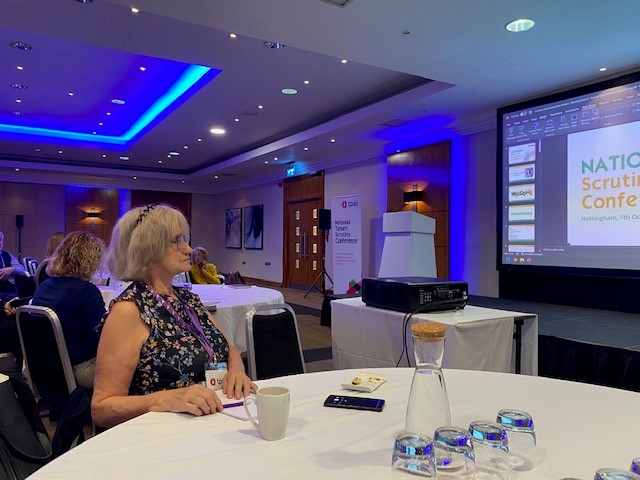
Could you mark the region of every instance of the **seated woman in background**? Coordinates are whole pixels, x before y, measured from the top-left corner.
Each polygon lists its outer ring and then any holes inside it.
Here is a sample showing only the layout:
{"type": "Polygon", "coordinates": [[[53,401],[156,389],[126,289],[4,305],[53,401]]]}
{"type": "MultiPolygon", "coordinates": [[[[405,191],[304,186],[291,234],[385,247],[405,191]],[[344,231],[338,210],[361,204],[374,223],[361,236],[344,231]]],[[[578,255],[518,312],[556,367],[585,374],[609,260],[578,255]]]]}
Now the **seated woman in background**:
{"type": "Polygon", "coordinates": [[[107,257],[107,265],[114,279],[134,282],[113,301],[103,323],[97,358],[95,384],[92,400],[92,415],[96,425],[109,427],[150,411],[186,412],[199,416],[222,410],[221,402],[216,393],[203,385],[206,368],[228,369],[221,385],[228,398],[242,398],[258,387],[246,376],[240,355],[221,333],[214,319],[197,296],[187,289],[172,286],[173,277],[190,269],[189,225],[181,212],[167,205],[151,205],[133,209],[120,218],[113,230],[107,257]]]}
{"type": "Polygon", "coordinates": [[[56,232],[50,235],[47,245],[46,255],[42,262],[38,266],[35,276],[35,282],[36,286],[45,281],[49,276],[46,272],[46,267],[48,264],[50,259],[58,245],[59,245],[66,235],[64,232],[56,232]]]}
{"type": "Polygon", "coordinates": [[[211,263],[208,263],[209,256],[207,250],[202,247],[195,247],[192,252],[191,259],[192,266],[190,272],[191,282],[195,284],[221,284],[221,281],[218,275],[216,266],[211,263]]]}
{"type": "Polygon", "coordinates": [[[99,337],[96,328],[105,312],[104,300],[98,288],[90,281],[103,260],[105,245],[102,240],[87,232],[72,232],[64,238],[49,261],[46,270],[50,277],[37,287],[31,305],[49,307],[57,314],[61,325],[77,384],[84,388],[92,388],[95,366],[95,360],[99,337]]]}

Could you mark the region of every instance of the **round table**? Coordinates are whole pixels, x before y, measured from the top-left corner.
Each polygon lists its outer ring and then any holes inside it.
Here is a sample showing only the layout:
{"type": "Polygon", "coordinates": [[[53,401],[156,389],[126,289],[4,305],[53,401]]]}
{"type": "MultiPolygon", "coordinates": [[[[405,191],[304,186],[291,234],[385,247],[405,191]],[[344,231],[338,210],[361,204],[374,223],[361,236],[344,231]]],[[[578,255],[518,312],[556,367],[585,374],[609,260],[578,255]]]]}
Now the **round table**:
{"type": "Polygon", "coordinates": [[[210,285],[192,284],[192,291],[198,295],[206,307],[216,307],[212,313],[222,332],[229,341],[233,343],[239,353],[247,350],[245,330],[246,324],[246,313],[251,307],[262,305],[284,303],[284,298],[281,292],[276,290],[257,286],[210,285]]]}
{"type": "MultiPolygon", "coordinates": [[[[413,370],[408,368],[375,370],[388,376],[388,381],[371,394],[342,391],[340,384],[353,378],[360,370],[333,371],[292,376],[258,382],[260,386],[281,385],[291,389],[291,408],[287,436],[281,441],[269,442],[262,439],[250,423],[223,414],[195,417],[186,414],[148,413],[104,432],[73,449],[35,473],[30,479],[173,479],[177,478],[308,479],[410,479],[417,478],[390,468],[393,439],[403,430],[406,406],[413,370]],[[381,413],[339,409],[322,407],[327,394],[343,394],[367,396],[386,399],[386,405],[381,413]]],[[[500,408],[516,408],[528,411],[534,418],[538,435],[537,466],[529,472],[511,472],[510,479],[557,479],[568,477],[589,480],[598,468],[606,466],[628,468],[632,458],[639,455],[637,419],[640,408],[640,393],[538,377],[479,371],[444,370],[454,424],[465,427],[475,419],[493,419],[500,408]]]]}

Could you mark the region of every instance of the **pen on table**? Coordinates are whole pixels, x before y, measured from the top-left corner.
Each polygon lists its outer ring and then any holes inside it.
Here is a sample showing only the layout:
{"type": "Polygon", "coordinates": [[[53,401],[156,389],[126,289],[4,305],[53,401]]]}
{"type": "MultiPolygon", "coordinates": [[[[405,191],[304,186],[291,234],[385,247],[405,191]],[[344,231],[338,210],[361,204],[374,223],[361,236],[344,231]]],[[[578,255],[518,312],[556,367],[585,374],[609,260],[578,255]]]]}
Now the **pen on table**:
{"type": "Polygon", "coordinates": [[[223,407],[226,408],[241,406],[243,406],[243,402],[241,401],[239,402],[231,403],[227,404],[223,404],[223,407]]]}

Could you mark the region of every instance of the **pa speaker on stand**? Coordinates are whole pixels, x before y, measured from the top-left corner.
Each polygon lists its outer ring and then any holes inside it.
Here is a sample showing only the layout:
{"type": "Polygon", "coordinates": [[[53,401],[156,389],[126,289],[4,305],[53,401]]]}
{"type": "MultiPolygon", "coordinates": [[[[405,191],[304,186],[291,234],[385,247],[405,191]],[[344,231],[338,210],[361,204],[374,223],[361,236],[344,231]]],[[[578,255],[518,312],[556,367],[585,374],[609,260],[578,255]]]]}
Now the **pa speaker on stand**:
{"type": "Polygon", "coordinates": [[[327,290],[325,286],[325,276],[331,283],[332,288],[333,286],[333,281],[326,270],[325,258],[326,246],[326,242],[328,238],[328,234],[326,234],[331,228],[331,209],[320,209],[318,218],[319,222],[319,229],[322,230],[322,235],[324,243],[322,254],[322,270],[315,279],[313,283],[305,293],[304,298],[314,289],[325,295],[327,290]],[[320,281],[320,288],[315,285],[320,281]]]}

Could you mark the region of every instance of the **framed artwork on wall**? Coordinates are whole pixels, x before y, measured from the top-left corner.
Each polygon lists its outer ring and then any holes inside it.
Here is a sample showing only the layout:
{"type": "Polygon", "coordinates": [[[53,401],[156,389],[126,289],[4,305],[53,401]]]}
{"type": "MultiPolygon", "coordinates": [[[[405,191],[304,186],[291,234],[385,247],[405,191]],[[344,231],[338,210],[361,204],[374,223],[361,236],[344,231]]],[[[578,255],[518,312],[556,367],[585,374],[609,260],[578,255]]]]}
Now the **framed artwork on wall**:
{"type": "Polygon", "coordinates": [[[226,209],[225,214],[225,247],[230,248],[242,248],[242,223],[241,208],[232,208],[230,209],[226,209]]]}
{"type": "Polygon", "coordinates": [[[243,207],[243,245],[245,249],[263,249],[263,205],[253,205],[255,206],[243,207]]]}

